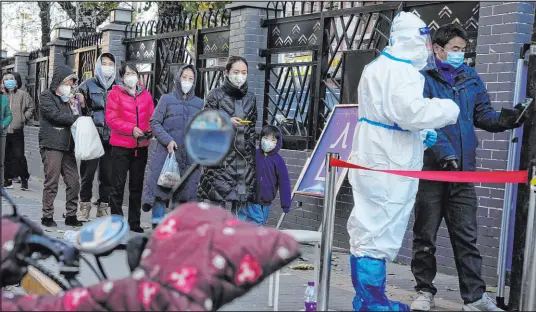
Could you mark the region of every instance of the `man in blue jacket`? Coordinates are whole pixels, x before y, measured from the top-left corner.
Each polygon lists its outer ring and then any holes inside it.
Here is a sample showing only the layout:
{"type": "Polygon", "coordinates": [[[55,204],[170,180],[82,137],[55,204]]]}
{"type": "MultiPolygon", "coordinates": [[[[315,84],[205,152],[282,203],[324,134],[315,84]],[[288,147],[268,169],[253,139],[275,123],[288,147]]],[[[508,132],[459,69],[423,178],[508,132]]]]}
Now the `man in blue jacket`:
{"type": "MultiPolygon", "coordinates": [[[[433,298],[437,291],[433,284],[436,273],[435,243],[439,227],[444,217],[449,233],[459,278],[461,296],[464,301],[463,311],[501,311],[486,294],[486,285],[481,275],[482,258],[477,247],[477,197],[473,183],[453,183],[426,181],[421,179],[415,205],[415,216],[413,246],[412,272],[417,283],[416,289],[419,295],[412,305],[412,310],[428,311],[435,306],[433,298]]],[[[516,122],[522,111],[521,104],[512,109],[503,109],[499,112],[492,107],[487,91],[483,83],[474,69],[464,64],[464,54],[467,44],[467,33],[457,25],[448,24],[438,29],[433,37],[433,45],[438,71],[427,71],[422,73],[425,77],[424,97],[451,99],[459,106],[460,112],[457,123],[436,130],[438,137],[437,144],[425,151],[423,170],[476,171],[476,150],[478,142],[474,127],[494,133],[516,128],[522,124],[516,122]]]]}

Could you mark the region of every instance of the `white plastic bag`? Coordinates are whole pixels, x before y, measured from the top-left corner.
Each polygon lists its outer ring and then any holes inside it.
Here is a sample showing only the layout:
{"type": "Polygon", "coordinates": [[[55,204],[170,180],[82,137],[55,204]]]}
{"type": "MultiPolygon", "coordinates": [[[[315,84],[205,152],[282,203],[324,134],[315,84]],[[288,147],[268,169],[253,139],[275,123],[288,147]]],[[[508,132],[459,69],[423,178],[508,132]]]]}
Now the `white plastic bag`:
{"type": "Polygon", "coordinates": [[[168,154],[160,174],[157,184],[158,185],[165,188],[171,188],[175,185],[180,181],[180,172],[178,164],[176,160],[175,153],[173,152],[168,154]]]}
{"type": "Polygon", "coordinates": [[[91,117],[84,116],[78,118],[75,123],[71,126],[71,130],[75,144],[75,157],[80,160],[88,160],[95,159],[99,158],[104,155],[104,149],[100,137],[91,117]]]}

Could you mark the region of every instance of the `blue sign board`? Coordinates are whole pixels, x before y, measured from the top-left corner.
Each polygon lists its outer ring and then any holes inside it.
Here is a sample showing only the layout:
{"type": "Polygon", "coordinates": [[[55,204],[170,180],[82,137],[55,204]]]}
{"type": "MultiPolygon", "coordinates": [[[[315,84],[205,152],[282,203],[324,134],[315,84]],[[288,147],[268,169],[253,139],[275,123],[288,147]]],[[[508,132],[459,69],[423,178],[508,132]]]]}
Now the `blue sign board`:
{"type": "MultiPolygon", "coordinates": [[[[336,105],[333,110],[327,122],[320,138],[312,154],[306,163],[296,184],[293,194],[298,194],[319,197],[324,197],[325,183],[325,156],[327,152],[339,153],[341,160],[348,161],[352,146],[353,138],[358,119],[358,105],[354,104],[350,105],[336,105]]],[[[337,181],[336,192],[337,194],[346,176],[348,169],[344,169],[337,172],[337,181]]]]}

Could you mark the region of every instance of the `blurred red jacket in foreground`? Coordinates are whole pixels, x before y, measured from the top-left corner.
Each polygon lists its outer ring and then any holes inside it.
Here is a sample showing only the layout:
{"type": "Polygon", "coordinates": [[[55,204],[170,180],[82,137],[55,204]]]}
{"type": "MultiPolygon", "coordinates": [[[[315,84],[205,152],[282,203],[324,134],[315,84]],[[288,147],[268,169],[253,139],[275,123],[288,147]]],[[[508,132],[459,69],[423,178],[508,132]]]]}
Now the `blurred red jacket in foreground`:
{"type": "MultiPolygon", "coordinates": [[[[2,297],[1,311],[156,311],[215,310],[241,296],[268,276],[299,256],[299,247],[294,239],[272,228],[259,227],[241,222],[230,213],[222,209],[203,203],[188,203],[171,212],[154,231],[142,254],[140,264],[131,277],[113,281],[108,281],[83,289],[74,289],[58,296],[15,296],[5,291],[2,297]]],[[[14,241],[16,233],[16,224],[6,219],[2,219],[2,246],[9,246],[14,241]]],[[[9,251],[2,248],[2,264],[9,255],[9,251]]]]}

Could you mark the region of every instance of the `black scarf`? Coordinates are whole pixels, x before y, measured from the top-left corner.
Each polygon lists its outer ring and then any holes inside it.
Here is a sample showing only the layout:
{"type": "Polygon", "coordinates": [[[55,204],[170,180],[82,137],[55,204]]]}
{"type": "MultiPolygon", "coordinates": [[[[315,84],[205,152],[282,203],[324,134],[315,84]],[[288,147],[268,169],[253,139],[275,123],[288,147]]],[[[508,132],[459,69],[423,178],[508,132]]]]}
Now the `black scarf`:
{"type": "Polygon", "coordinates": [[[223,85],[222,86],[222,90],[228,95],[233,98],[240,99],[244,97],[247,93],[248,89],[247,82],[239,88],[235,86],[235,85],[231,83],[228,77],[226,77],[223,85]]]}

